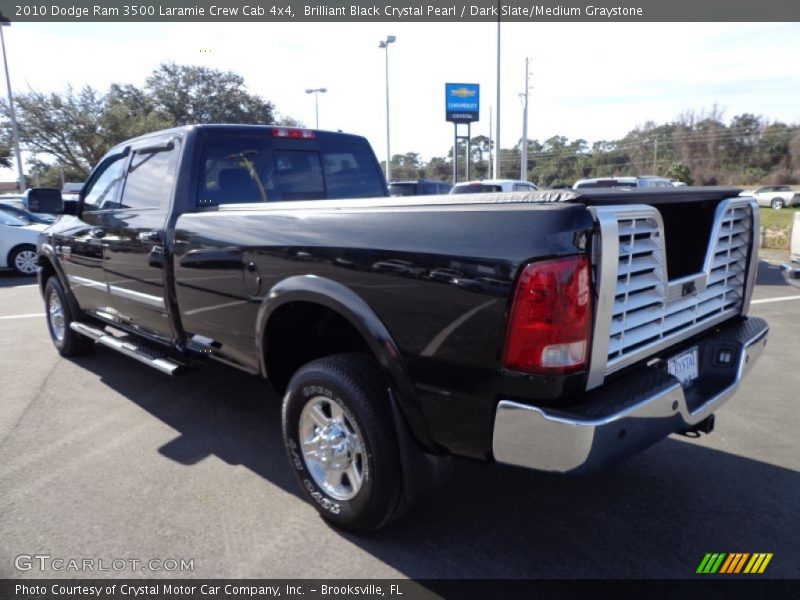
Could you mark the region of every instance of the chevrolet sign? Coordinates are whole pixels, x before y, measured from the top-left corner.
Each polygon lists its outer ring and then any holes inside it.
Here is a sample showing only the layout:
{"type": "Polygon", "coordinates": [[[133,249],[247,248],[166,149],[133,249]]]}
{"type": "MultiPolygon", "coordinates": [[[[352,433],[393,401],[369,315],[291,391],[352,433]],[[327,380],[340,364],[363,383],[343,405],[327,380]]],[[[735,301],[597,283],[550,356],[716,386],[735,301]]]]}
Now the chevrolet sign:
{"type": "Polygon", "coordinates": [[[446,107],[446,120],[458,122],[471,122],[479,120],[479,84],[445,83],[446,107]]]}

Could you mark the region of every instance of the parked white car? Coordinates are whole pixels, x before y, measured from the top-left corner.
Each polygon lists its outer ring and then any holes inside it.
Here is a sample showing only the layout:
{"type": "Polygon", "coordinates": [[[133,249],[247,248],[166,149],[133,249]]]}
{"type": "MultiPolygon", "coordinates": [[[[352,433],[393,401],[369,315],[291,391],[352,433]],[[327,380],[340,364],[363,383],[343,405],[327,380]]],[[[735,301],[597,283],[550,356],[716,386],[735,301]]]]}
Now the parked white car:
{"type": "Polygon", "coordinates": [[[521,192],[535,191],[539,189],[536,185],[530,182],[522,180],[502,179],[485,179],[487,180],[461,182],[454,185],[449,193],[454,194],[480,193],[497,192],[521,192]]]}
{"type": "Polygon", "coordinates": [[[35,275],[37,268],[36,244],[39,233],[45,229],[47,225],[34,223],[10,214],[4,211],[0,211],[0,268],[10,268],[21,275],[35,275]]]}
{"type": "Polygon", "coordinates": [[[773,186],[765,186],[752,190],[748,190],[741,193],[740,196],[752,196],[757,202],[759,206],[768,206],[774,209],[780,209],[785,207],[800,206],[800,191],[793,189],[789,186],[783,185],[777,185],[773,186]]]}

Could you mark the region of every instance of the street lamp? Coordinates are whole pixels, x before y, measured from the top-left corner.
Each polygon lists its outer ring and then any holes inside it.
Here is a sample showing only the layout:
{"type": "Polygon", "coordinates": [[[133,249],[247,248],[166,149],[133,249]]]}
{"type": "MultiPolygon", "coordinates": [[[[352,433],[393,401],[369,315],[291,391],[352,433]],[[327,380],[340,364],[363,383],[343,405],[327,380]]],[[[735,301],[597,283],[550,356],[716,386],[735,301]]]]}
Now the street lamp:
{"type": "Polygon", "coordinates": [[[390,120],[389,97],[389,74],[388,51],[389,44],[396,42],[396,36],[388,35],[385,41],[379,41],[379,48],[385,49],[385,66],[386,88],[386,126],[387,132],[386,136],[387,148],[386,171],[386,176],[387,182],[391,180],[391,171],[390,162],[391,158],[390,147],[390,120]]]}
{"type": "Polygon", "coordinates": [[[24,193],[25,189],[25,182],[20,152],[18,131],[10,80],[3,34],[3,27],[10,26],[10,22],[3,20],[0,23],[0,44],[2,47],[5,75],[7,86],[10,119],[11,119],[13,141],[16,158],[18,177],[18,185],[20,193],[24,193]]]}
{"type": "Polygon", "coordinates": [[[319,122],[318,99],[318,94],[327,92],[327,88],[316,88],[314,89],[307,89],[304,91],[308,94],[314,93],[315,97],[315,105],[316,125],[316,129],[319,129],[319,122]]]}

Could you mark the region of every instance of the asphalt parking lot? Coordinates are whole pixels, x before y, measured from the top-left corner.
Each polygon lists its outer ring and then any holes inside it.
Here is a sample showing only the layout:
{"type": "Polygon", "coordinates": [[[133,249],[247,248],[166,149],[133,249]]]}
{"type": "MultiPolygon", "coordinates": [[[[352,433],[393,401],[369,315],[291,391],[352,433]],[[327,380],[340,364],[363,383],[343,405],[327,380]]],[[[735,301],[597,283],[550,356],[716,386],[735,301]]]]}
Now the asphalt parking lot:
{"type": "Polygon", "coordinates": [[[194,570],[149,572],[127,567],[101,576],[325,578],[690,578],[706,552],[773,552],[768,577],[800,578],[800,446],[798,440],[800,385],[800,290],[783,284],[776,262],[781,258],[772,254],[762,261],[751,313],[770,321],[770,341],[760,362],[734,399],[717,414],[717,431],[697,440],[674,436],[606,473],[576,479],[461,461],[453,467],[449,482],[401,520],[372,536],[358,537],[329,528],[297,493],[282,450],[278,400],[260,380],[218,365],[172,379],[102,347],[77,360],[60,359],[48,338],[38,291],[31,280],[0,275],[0,577],[97,577],[97,572],[59,572],[49,569],[17,570],[14,557],[39,554],[64,559],[192,560],[194,570]]]}

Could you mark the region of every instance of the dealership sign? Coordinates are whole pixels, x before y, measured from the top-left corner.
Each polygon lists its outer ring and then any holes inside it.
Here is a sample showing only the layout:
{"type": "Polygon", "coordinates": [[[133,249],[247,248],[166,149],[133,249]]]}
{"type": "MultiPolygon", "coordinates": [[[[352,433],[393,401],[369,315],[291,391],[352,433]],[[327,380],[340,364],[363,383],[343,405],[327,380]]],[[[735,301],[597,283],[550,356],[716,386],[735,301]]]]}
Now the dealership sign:
{"type": "Polygon", "coordinates": [[[446,107],[446,120],[454,122],[473,122],[479,120],[479,84],[449,83],[445,83],[446,107]]]}

